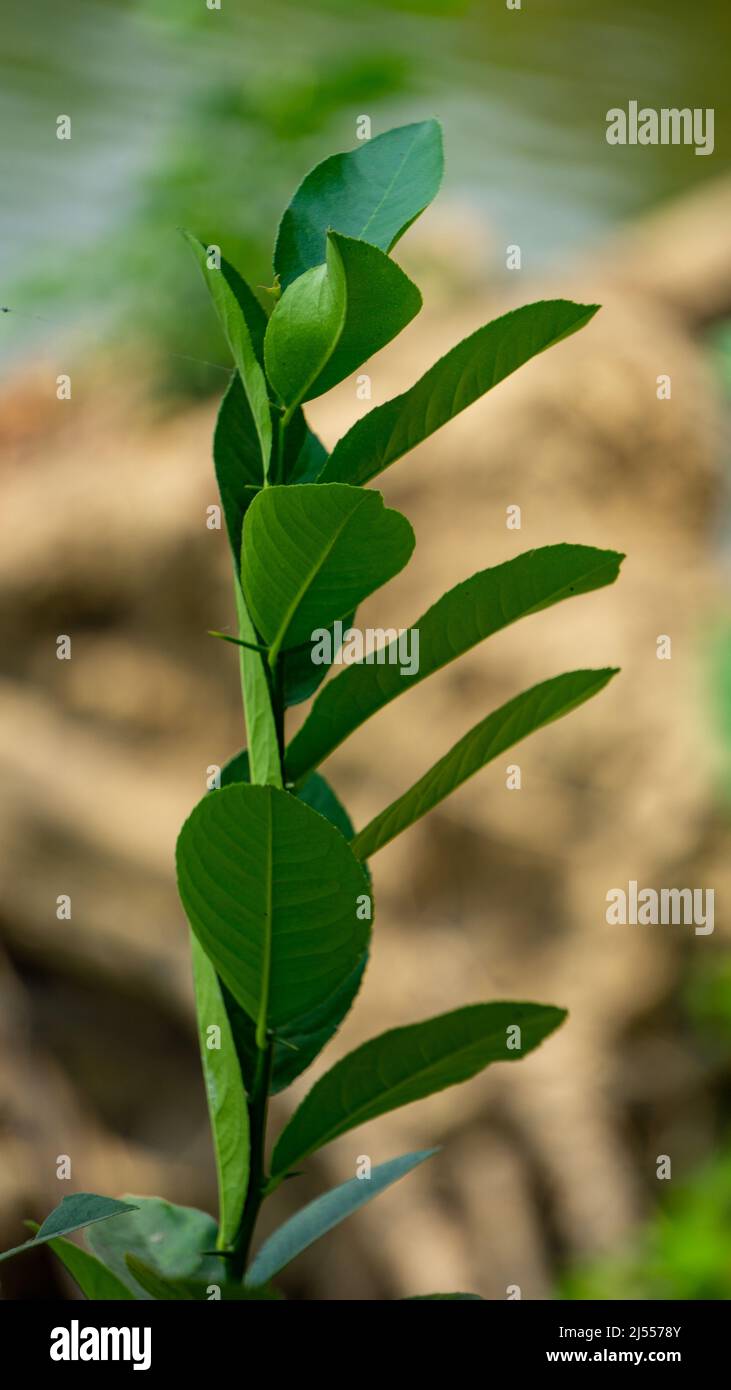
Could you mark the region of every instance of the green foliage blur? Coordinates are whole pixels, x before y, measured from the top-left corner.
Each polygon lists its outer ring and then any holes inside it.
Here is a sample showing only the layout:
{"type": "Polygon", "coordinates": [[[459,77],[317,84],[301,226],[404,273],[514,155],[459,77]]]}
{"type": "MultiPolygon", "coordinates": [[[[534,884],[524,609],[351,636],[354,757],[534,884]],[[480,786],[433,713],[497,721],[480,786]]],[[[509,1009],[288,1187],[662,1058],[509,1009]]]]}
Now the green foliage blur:
{"type": "Polygon", "coordinates": [[[203,0],[33,0],[6,0],[0,68],[0,109],[14,130],[1,158],[0,257],[4,267],[0,301],[18,311],[3,318],[0,356],[16,356],[29,346],[55,350],[76,330],[81,352],[92,342],[137,361],[141,343],[157,357],[145,367],[152,389],[205,395],[219,390],[229,358],[200,285],[191,290],[179,225],[219,245],[255,286],[271,284],[268,250],[291,187],[327,152],[353,147],[358,115],[369,114],[375,134],[402,123],[437,115],[447,126],[452,157],[443,200],[485,227],[483,276],[492,273],[491,238],[520,243],[532,268],[583,246],[604,229],[716,172],[713,159],[695,159],[687,148],[669,148],[650,166],[641,150],[623,150],[621,162],[604,141],[605,110],[638,94],[653,105],[676,104],[679,82],[687,104],[715,104],[718,147],[727,133],[724,52],[731,34],[731,12],[723,0],[709,0],[703,25],[689,26],[666,0],[616,0],[587,8],[582,0],[558,0],[528,13],[466,0],[328,0],[269,0],[264,7],[231,0],[210,11],[203,0]],[[55,115],[72,114],[73,137],[65,146],[55,140],[55,115]],[[662,30],[664,63],[657,63],[658,26],[662,30]]]}

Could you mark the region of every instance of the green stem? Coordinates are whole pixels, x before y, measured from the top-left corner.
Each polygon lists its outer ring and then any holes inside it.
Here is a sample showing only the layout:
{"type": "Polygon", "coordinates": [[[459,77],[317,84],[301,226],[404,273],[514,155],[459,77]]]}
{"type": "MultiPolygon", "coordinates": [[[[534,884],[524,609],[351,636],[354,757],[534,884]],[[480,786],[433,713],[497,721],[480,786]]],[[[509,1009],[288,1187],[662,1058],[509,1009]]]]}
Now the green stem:
{"type": "MultiPolygon", "coordinates": [[[[254,1078],[249,1098],[250,1136],[250,1173],[246,1199],[230,1265],[232,1277],[243,1280],[256,1224],[262,1203],[268,1191],[270,1181],[265,1169],[267,1117],[273,1060],[274,1040],[266,1031],[266,1019],[262,1018],[256,1032],[257,1058],[254,1078]]],[[[285,722],[284,671],[281,657],[273,663],[269,673],[268,686],[275,726],[282,785],[284,777],[285,722]]],[[[274,464],[274,482],[279,481],[283,463],[287,420],[280,417],[277,428],[274,464]]],[[[237,602],[240,624],[239,641],[242,647],[254,645],[241,633],[243,600],[236,578],[237,602]]],[[[244,664],[245,652],[241,649],[242,677],[242,691],[244,684],[244,664]]],[[[247,728],[247,738],[256,732],[247,728]]],[[[250,748],[250,766],[254,765],[250,748]]]]}
{"type": "Polygon", "coordinates": [[[247,1264],[251,1244],[260,1209],[268,1183],[265,1167],[265,1153],[267,1118],[273,1051],[273,1040],[268,1038],[264,1049],[258,1051],[255,1076],[249,1103],[250,1113],[250,1136],[251,1154],[249,1183],[242,1218],[230,1263],[231,1273],[234,1279],[243,1279],[247,1264]]]}

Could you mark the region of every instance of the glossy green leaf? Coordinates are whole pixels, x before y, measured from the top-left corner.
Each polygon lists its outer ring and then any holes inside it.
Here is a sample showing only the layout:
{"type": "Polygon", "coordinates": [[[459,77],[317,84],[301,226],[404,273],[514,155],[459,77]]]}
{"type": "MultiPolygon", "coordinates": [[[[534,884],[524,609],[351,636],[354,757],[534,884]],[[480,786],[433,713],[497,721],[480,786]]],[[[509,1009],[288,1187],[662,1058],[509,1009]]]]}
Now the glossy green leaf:
{"type": "Polygon", "coordinates": [[[190,923],[223,982],[257,1026],[257,1045],[262,1048],[267,1029],[275,1030],[322,1004],[352,972],[366,949],[370,924],[357,918],[358,897],[368,891],[367,878],[341,834],[292,794],[272,788],[237,783],[205,796],[184,824],[177,843],[178,889],[190,923]]]}
{"type": "Polygon", "coordinates": [[[516,1060],[531,1051],[565,1019],[565,1011],[551,1006],[523,1003],[501,1002],[472,1005],[420,1023],[387,1031],[344,1057],[314,1085],[279,1137],[271,1161],[272,1178],[276,1180],[316,1150],[356,1126],[474,1076],[492,1062],[516,1060]],[[511,1031],[520,1028],[520,1049],[512,1045],[518,1035],[511,1031]]]}
{"type": "Polygon", "coordinates": [[[271,451],[272,435],[270,404],[262,362],[263,342],[267,324],[266,314],[254,295],[233,266],[221,258],[220,270],[208,266],[208,248],[188,232],[183,233],[198,262],[224,331],[247,398],[260,447],[262,470],[267,473],[271,451]]]}
{"type": "MultiPolygon", "coordinates": [[[[274,1041],[271,1083],[271,1093],[276,1094],[291,1084],[310,1064],[336,1032],[351,1007],[360,987],[367,963],[366,951],[348,977],[321,1005],[278,1029],[274,1041]]],[[[326,780],[317,773],[304,780],[297,792],[299,798],[328,820],[349,840],[353,834],[353,827],[347,812],[326,780]]],[[[224,986],[224,995],[241,1067],[249,1087],[253,1082],[257,1053],[254,1024],[224,986]]],[[[248,781],[248,759],[245,749],[229,761],[222,770],[221,786],[248,781]]]]}
{"type": "Polygon", "coordinates": [[[53,1210],[39,1228],[34,1238],[0,1254],[0,1262],[59,1237],[96,1223],[104,1222],[113,1217],[119,1218],[134,1209],[129,1203],[93,1194],[81,1192],[70,1194],[62,1199],[61,1203],[53,1210]]]}
{"type": "Polygon", "coordinates": [[[148,1293],[131,1275],[125,1258],[129,1253],[149,1265],[164,1277],[194,1278],[206,1283],[222,1283],[226,1277],[225,1261],[210,1253],[216,1243],[217,1227],[212,1217],[194,1208],[178,1206],[156,1197],[133,1197],[138,1209],[121,1216],[117,1222],[93,1227],[87,1234],[86,1239],[94,1254],[139,1298],[149,1297],[148,1293]]]}
{"type": "Polygon", "coordinates": [[[367,859],[391,840],[414,823],[495,757],[536,730],[568,713],[600,691],[617,672],[613,667],[597,670],[581,670],[565,673],[541,683],[522,693],[489,715],[472,729],[438,762],[406,792],[370,822],[351,842],[354,853],[361,859],[367,859]]]}
{"type": "Polygon", "coordinates": [[[361,485],[368,482],[534,356],[586,325],[600,306],[575,304],[565,299],[533,303],[511,311],[478,330],[446,354],[405,393],[375,408],[355,423],[334,448],[320,477],[321,482],[341,481],[361,485]]]}
{"type": "MultiPolygon", "coordinates": [[[[518,619],[575,595],[587,593],[615,581],[623,555],[583,546],[561,544],[534,550],[479,573],[447,592],[413,625],[418,637],[418,668],[413,674],[403,673],[396,640],[375,661],[350,665],[327,684],[286,752],[287,779],[295,783],[331,754],[351,733],[385,705],[485,639],[518,619]]],[[[412,651],[412,640],[409,633],[401,650],[412,651]]]]}
{"type": "Polygon", "coordinates": [[[162,1301],[261,1301],[277,1300],[280,1296],[275,1291],[260,1287],[247,1287],[239,1282],[204,1281],[187,1278],[176,1278],[163,1275],[154,1267],[133,1254],[128,1254],[125,1258],[128,1273],[151,1299],[162,1301]]]}
{"type": "Polygon", "coordinates": [[[191,946],[199,1042],[215,1153],[219,1201],[218,1248],[225,1249],[233,1245],[242,1215],[249,1179],[249,1118],[247,1100],[232,1031],[216,972],[195,935],[191,932],[191,946]]]}
{"type": "Polygon", "coordinates": [[[278,302],[269,321],[264,346],[266,369],[270,382],[289,411],[300,402],[318,397],[349,375],[395,337],[409,323],[421,307],[421,294],[397,264],[375,246],[333,233],[328,233],[326,262],[311,269],[289,287],[278,302]]]}
{"type": "Polygon", "coordinates": [[[326,234],[330,228],[388,251],[436,195],[442,178],[443,164],[441,129],[437,121],[431,120],[397,128],[364,142],[354,150],[329,157],[310,172],[297,191],[280,224],[273,262],[283,287],[325,259],[326,234]]]}
{"type": "Polygon", "coordinates": [[[281,647],[296,647],[311,638],[313,632],[352,612],[360,601],[400,571],[407,562],[415,545],[411,525],[400,513],[385,508],[381,493],[337,484],[326,487],[306,485],[268,488],[258,495],[245,517],[242,582],[248,608],[256,627],[269,646],[272,665],[281,647]]]}
{"type": "MultiPolygon", "coordinates": [[[[50,1249],[64,1266],[86,1298],[91,1301],[120,1300],[127,1301],[134,1300],[134,1294],[100,1261],[86,1250],[63,1237],[58,1237],[47,1242],[50,1249]]],[[[26,1221],[25,1226],[37,1233],[40,1228],[36,1222],[26,1221]]]]}
{"type": "Polygon", "coordinates": [[[272,1234],[259,1250],[246,1275],[246,1284],[251,1285],[265,1284],[307,1248],[364,1205],[436,1153],[434,1149],[405,1155],[373,1167],[369,1177],[350,1179],[302,1208],[272,1234]]]}

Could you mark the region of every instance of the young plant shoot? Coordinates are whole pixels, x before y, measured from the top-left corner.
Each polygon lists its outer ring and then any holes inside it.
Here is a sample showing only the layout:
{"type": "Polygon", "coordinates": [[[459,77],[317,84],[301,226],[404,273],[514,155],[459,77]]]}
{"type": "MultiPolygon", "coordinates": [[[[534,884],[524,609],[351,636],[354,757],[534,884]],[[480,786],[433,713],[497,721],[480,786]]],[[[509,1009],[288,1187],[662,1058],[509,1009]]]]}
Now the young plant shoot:
{"type": "Polygon", "coordinates": [[[186,233],[225,333],[235,369],[220,408],[213,443],[214,464],[232,556],[234,597],[247,746],[224,767],[219,788],[206,793],[183,825],[177,844],[177,882],[190,933],[199,1037],[218,1178],[218,1218],[153,1197],[111,1199],[82,1192],[67,1196],[31,1238],[0,1259],[47,1242],[88,1299],[255,1299],[280,1297],[276,1276],[309,1245],[434,1155],[425,1107],[423,1150],[390,1157],[306,1204],[262,1243],[256,1239],[261,1206],[322,1147],[367,1121],[473,1077],[487,1066],[523,1059],[564,1021],[565,1010],[545,1002],[478,1002],[389,1030],[345,1054],[318,1079],[278,1134],[269,1135],[268,1101],[303,1073],[332,1038],[355,1002],[373,949],[373,857],[495,757],[604,689],[616,671],[578,669],[543,680],[490,712],[392,802],[358,830],[320,769],[332,752],[384,706],[510,623],[614,582],[623,556],[578,544],[547,545],[471,575],[417,616],[407,634],[386,633],[380,651],[367,643],[320,688],[361,602],[406,567],[416,542],[409,519],[387,506],[374,484],[380,474],[534,356],[588,325],[599,307],[558,299],[526,304],[481,327],[448,351],[409,389],[361,417],[328,453],[308,425],[304,407],[358,370],[419,314],[422,295],[391,255],[398,241],[437,194],[442,174],[442,130],[433,119],[390,131],[325,160],[307,175],[282,217],[274,250],[274,286],[269,314],[219,248],[186,233]],[[290,743],[286,736],[287,708],[313,698],[312,708],[290,743]],[[86,1249],[66,1238],[84,1227],[86,1249]]]}

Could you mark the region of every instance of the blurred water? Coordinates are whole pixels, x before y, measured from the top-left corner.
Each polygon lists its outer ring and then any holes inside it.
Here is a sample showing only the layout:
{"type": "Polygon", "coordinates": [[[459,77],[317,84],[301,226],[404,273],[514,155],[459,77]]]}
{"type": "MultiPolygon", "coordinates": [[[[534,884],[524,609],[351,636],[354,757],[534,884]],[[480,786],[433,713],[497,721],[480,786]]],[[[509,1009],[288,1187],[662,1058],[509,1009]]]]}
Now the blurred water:
{"type": "Polygon", "coordinates": [[[281,0],[254,7],[246,0],[222,0],[220,12],[197,0],[5,0],[0,51],[0,301],[18,312],[0,317],[0,353],[16,350],[41,332],[23,313],[44,315],[58,328],[91,313],[95,325],[126,315],[179,345],[181,301],[197,319],[197,298],[186,304],[190,271],[173,232],[182,223],[223,242],[257,283],[269,279],[267,257],[278,215],[302,172],[327,151],[353,145],[356,116],[370,113],[375,131],[434,113],[445,122],[448,160],[445,195],[473,209],[504,244],[518,242],[529,267],[584,246],[607,227],[719,171],[727,148],[729,111],[723,104],[731,9],[725,0],[708,0],[696,17],[681,0],[553,0],[509,12],[502,0],[360,0],[309,0],[307,7],[281,0]],[[716,154],[699,159],[690,147],[616,149],[605,144],[605,112],[634,98],[648,106],[716,106],[716,154]],[[56,140],[56,116],[72,116],[72,140],[56,140]]]}

